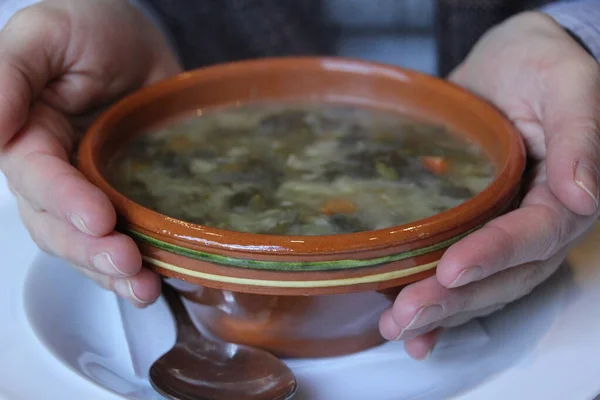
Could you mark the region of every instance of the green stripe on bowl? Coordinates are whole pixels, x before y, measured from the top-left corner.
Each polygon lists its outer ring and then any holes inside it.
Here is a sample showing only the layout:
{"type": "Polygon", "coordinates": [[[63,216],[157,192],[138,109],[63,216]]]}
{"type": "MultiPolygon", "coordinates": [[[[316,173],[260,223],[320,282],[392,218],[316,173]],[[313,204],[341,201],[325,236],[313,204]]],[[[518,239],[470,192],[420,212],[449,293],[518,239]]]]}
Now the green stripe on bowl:
{"type": "Polygon", "coordinates": [[[164,242],[133,230],[126,231],[129,235],[141,242],[164,251],[193,259],[223,265],[258,270],[285,272],[301,272],[330,271],[359,268],[373,266],[391,262],[403,260],[443,249],[451,245],[477,229],[477,228],[465,233],[427,247],[388,256],[370,259],[357,259],[322,261],[268,261],[229,257],[194,250],[164,242]]]}
{"type": "Polygon", "coordinates": [[[250,286],[266,288],[296,288],[307,289],[330,288],[382,282],[406,277],[430,270],[436,267],[438,263],[437,261],[402,269],[350,278],[302,280],[269,280],[233,277],[224,275],[217,275],[199,271],[186,269],[145,256],[143,258],[148,264],[177,273],[178,275],[190,278],[197,278],[210,281],[243,286],[250,286]]]}

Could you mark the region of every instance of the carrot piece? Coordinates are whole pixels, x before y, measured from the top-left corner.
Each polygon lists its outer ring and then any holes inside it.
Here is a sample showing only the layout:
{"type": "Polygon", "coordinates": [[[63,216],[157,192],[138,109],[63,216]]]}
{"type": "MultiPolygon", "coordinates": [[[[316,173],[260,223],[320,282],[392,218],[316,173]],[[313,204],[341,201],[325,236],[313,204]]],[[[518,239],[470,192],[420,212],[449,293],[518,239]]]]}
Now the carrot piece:
{"type": "Polygon", "coordinates": [[[328,215],[341,214],[353,214],[356,210],[356,206],[351,202],[345,199],[341,198],[332,198],[325,203],[321,209],[321,212],[328,215]]]}
{"type": "Polygon", "coordinates": [[[186,136],[177,136],[172,139],[168,144],[169,149],[176,152],[183,151],[190,148],[193,144],[191,140],[186,136]]]}
{"type": "Polygon", "coordinates": [[[449,167],[449,163],[442,157],[428,156],[424,156],[419,158],[420,159],[424,167],[436,174],[442,174],[446,172],[449,167]]]}

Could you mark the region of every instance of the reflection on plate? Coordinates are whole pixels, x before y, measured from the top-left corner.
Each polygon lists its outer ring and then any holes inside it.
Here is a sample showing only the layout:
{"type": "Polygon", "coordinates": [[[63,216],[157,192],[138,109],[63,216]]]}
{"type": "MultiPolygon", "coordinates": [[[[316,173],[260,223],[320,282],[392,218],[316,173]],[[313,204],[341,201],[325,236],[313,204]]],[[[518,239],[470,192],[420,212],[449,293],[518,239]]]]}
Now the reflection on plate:
{"type": "MultiPolygon", "coordinates": [[[[445,332],[433,355],[426,362],[416,362],[407,357],[401,343],[391,343],[354,355],[327,359],[309,360],[286,360],[297,376],[300,388],[297,398],[301,400],[316,400],[338,398],[362,400],[369,398],[383,400],[444,398],[466,392],[527,357],[548,330],[566,301],[571,271],[564,267],[550,280],[525,299],[488,318],[445,332]]],[[[145,310],[138,310],[119,300],[112,294],[99,288],[59,260],[46,255],[40,255],[29,271],[25,285],[24,299],[27,316],[34,331],[46,348],[58,359],[77,373],[125,398],[147,400],[160,398],[147,383],[147,372],[151,363],[171,347],[175,340],[174,327],[168,308],[162,299],[145,310]],[[133,324],[138,329],[128,329],[133,324]]]]}

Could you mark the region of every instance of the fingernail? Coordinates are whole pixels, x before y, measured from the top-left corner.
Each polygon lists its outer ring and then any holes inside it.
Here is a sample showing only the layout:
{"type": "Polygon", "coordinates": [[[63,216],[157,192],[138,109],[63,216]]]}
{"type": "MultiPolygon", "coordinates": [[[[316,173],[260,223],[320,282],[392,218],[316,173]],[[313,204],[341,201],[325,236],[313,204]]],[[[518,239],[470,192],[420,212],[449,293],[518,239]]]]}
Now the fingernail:
{"type": "Polygon", "coordinates": [[[483,272],[482,268],[478,266],[473,266],[475,267],[470,267],[463,270],[458,276],[449,286],[450,288],[454,288],[465,285],[474,281],[481,279],[483,276],[483,272]]]}
{"type": "Polygon", "coordinates": [[[402,330],[400,334],[395,339],[396,341],[405,340],[411,339],[421,335],[428,332],[432,330],[438,322],[436,319],[435,322],[421,326],[417,328],[410,329],[406,328],[402,330]]]}
{"type": "Polygon", "coordinates": [[[82,218],[77,215],[73,214],[72,213],[69,217],[70,222],[80,231],[84,233],[89,235],[93,235],[92,233],[87,227],[84,222],[82,218]]]}
{"type": "Polygon", "coordinates": [[[432,323],[438,320],[442,317],[443,313],[443,307],[440,305],[432,305],[420,308],[412,319],[403,330],[410,330],[419,328],[432,323]]]}
{"type": "Polygon", "coordinates": [[[98,271],[110,275],[114,275],[116,271],[119,274],[124,275],[128,275],[118,268],[113,261],[109,253],[105,252],[101,252],[93,256],[91,261],[93,265],[98,271]]]}
{"type": "Polygon", "coordinates": [[[421,359],[421,361],[425,361],[426,360],[430,357],[433,352],[435,348],[435,343],[429,350],[427,354],[426,354],[424,358],[421,359]]]}
{"type": "Polygon", "coordinates": [[[114,290],[119,296],[133,300],[138,303],[143,304],[147,304],[151,302],[143,300],[136,295],[134,291],[133,286],[130,280],[120,279],[122,280],[117,280],[114,284],[114,290]]]}
{"type": "Polygon", "coordinates": [[[576,184],[588,194],[594,201],[597,208],[599,204],[599,195],[598,174],[596,170],[593,166],[586,163],[580,160],[577,165],[575,172],[574,180],[576,184]]]}

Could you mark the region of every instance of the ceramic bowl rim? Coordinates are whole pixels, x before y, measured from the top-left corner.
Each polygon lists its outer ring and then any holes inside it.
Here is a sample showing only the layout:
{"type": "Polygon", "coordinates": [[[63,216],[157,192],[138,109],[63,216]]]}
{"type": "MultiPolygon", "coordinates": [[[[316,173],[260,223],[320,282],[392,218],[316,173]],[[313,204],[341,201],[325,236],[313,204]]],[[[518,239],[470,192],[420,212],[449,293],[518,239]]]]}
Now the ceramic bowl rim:
{"type": "Polygon", "coordinates": [[[135,217],[125,218],[135,232],[140,227],[165,243],[175,243],[191,248],[223,250],[234,252],[242,258],[258,254],[267,256],[271,254],[295,256],[301,255],[348,254],[417,242],[440,233],[471,226],[485,212],[498,207],[512,198],[524,171],[525,163],[524,146],[520,135],[510,121],[492,105],[462,88],[439,78],[399,67],[361,60],[335,57],[275,57],[232,62],[188,71],[141,89],[127,96],[105,111],[92,125],[82,139],[78,152],[78,166],[85,176],[106,194],[120,213],[135,217]],[[346,72],[351,68],[361,74],[373,74],[388,79],[409,79],[413,84],[431,87],[466,102],[477,111],[489,113],[503,126],[498,128],[508,136],[509,148],[504,164],[489,186],[477,195],[457,206],[428,218],[389,228],[354,233],[318,236],[285,236],[237,232],[188,223],[164,215],[139,205],[113,188],[104,177],[99,168],[99,150],[95,144],[101,135],[110,135],[110,128],[121,118],[125,118],[131,111],[157,101],[168,94],[215,79],[225,80],[229,76],[248,74],[265,68],[292,71],[296,73],[303,69],[339,70],[346,72]],[[160,230],[148,228],[148,220],[160,221],[160,230]]]}

